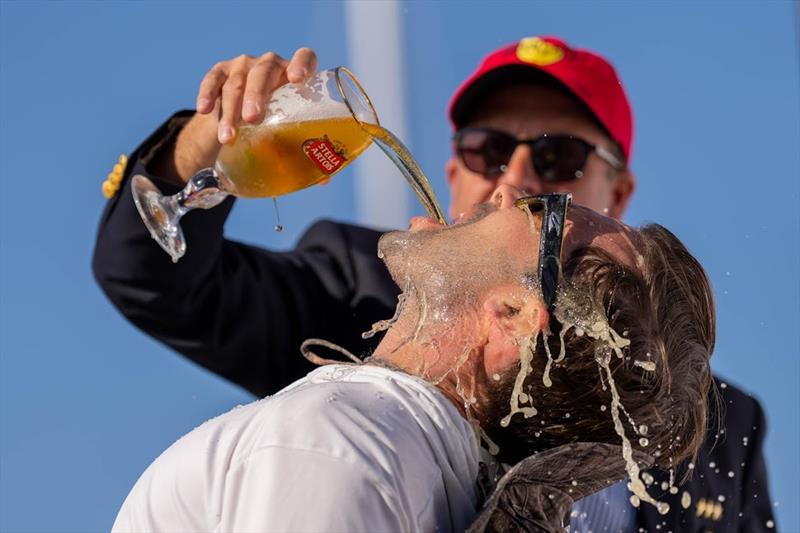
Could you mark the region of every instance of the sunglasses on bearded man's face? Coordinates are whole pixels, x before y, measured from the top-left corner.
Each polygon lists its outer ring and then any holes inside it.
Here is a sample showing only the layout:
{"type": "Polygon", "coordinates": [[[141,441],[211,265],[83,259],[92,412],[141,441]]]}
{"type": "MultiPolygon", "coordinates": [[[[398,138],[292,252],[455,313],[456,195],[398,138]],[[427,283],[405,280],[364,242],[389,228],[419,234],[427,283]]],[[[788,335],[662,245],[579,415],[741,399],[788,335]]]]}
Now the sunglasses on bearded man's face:
{"type": "Polygon", "coordinates": [[[507,166],[518,145],[524,144],[530,147],[533,168],[544,182],[570,181],[581,178],[589,155],[593,152],[617,170],[622,170],[625,166],[619,159],[607,149],[571,135],[554,135],[546,134],[533,139],[519,139],[505,132],[488,128],[468,127],[460,130],[453,136],[454,151],[467,169],[482,175],[488,179],[495,179],[507,171],[507,166]]]}
{"type": "Polygon", "coordinates": [[[571,202],[573,196],[569,193],[553,193],[520,198],[515,201],[514,206],[522,210],[530,212],[534,216],[541,213],[542,221],[541,226],[538,271],[543,300],[548,312],[552,316],[555,305],[557,284],[561,271],[561,257],[567,209],[571,202]]]}

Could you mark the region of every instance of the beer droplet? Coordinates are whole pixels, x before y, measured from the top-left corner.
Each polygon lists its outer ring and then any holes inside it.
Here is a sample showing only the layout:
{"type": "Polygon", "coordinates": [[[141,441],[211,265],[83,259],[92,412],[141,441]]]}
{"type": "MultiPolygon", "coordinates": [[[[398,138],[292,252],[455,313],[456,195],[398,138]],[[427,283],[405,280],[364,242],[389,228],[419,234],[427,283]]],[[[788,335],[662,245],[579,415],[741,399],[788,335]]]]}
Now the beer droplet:
{"type": "Polygon", "coordinates": [[[690,492],[684,491],[682,494],[681,501],[681,505],[683,509],[687,509],[690,507],[691,503],[691,497],[689,493],[690,492]]]}
{"type": "Polygon", "coordinates": [[[284,226],[281,224],[280,219],[279,211],[276,197],[273,197],[273,204],[275,212],[276,223],[273,229],[277,232],[281,232],[284,230],[284,226]]]}

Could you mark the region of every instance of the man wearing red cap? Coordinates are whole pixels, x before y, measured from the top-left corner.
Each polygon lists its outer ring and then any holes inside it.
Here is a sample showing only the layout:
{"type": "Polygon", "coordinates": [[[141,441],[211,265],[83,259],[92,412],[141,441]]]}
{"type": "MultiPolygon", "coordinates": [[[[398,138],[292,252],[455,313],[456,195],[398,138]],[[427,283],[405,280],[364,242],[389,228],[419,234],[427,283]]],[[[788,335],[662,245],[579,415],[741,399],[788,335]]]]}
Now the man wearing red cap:
{"type": "MultiPolygon", "coordinates": [[[[187,255],[175,266],[150,238],[128,193],[110,200],[100,225],[93,266],[99,283],[122,313],[141,329],[203,366],[263,397],[307,373],[311,369],[296,353],[301,341],[313,337],[325,338],[361,354],[369,354],[379,339],[360,338],[373,322],[392,315],[399,291],[376,256],[378,231],[325,221],[314,224],[290,253],[276,253],[224,239],[222,227],[234,200],[186,218],[182,224],[189,245],[187,255]]],[[[476,203],[485,202],[496,188],[505,184],[508,194],[523,195],[562,191],[572,192],[575,202],[620,219],[635,188],[635,179],[627,164],[632,147],[632,115],[627,97],[612,66],[600,56],[549,37],[529,37],[489,54],[453,97],[449,112],[454,128],[454,155],[447,163],[446,174],[451,190],[450,216],[455,219],[476,203]]],[[[694,465],[665,465],[645,478],[653,495],[670,504],[671,513],[661,517],[651,506],[642,506],[634,515],[624,486],[614,486],[579,504],[573,513],[573,530],[749,531],[761,530],[773,523],[761,448],[765,429],[762,411],[755,400],[731,386],[719,385],[725,411],[716,408],[708,440],[694,465]],[[679,479],[689,470],[689,481],[676,492],[670,478],[679,479]]],[[[197,111],[178,112],[133,152],[122,185],[134,174],[148,175],[166,193],[174,193],[199,169],[212,166],[221,143],[230,142],[240,121],[261,121],[269,94],[282,83],[302,81],[316,69],[315,53],[300,48],[289,61],[271,52],[259,57],[243,56],[216,64],[202,81],[198,94],[197,111]]]]}

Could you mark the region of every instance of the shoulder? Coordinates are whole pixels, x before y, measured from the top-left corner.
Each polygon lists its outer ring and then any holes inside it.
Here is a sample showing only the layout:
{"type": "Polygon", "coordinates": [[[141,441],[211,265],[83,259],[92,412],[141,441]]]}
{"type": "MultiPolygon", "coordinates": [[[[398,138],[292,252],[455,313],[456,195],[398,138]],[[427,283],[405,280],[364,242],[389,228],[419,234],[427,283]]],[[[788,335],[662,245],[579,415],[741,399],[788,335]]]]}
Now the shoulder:
{"type": "MultiPolygon", "coordinates": [[[[762,447],[765,428],[765,418],[758,400],[747,392],[724,379],[715,376],[712,390],[709,395],[709,423],[707,436],[694,463],[688,463],[691,474],[679,492],[658,494],[657,487],[665,488],[670,475],[664,471],[656,471],[656,495],[660,500],[668,502],[671,508],[670,519],[674,526],[673,530],[715,529],[722,527],[726,530],[740,530],[742,526],[742,516],[752,511],[754,489],[765,490],[761,498],[768,502],[769,498],[766,492],[766,473],[763,469],[762,447]],[[684,494],[688,495],[688,505],[684,506],[683,500],[684,494]]],[[[661,519],[653,509],[647,508],[643,511],[645,521],[651,525],[659,523],[661,519]]]]}
{"type": "MultiPolygon", "coordinates": [[[[712,429],[719,427],[726,433],[745,435],[756,433],[763,434],[766,429],[766,422],[763,410],[758,400],[750,393],[722,378],[714,376],[714,386],[716,390],[711,392],[709,400],[712,429]],[[717,394],[718,401],[715,401],[715,394],[717,394]]],[[[708,435],[713,438],[717,435],[708,435]]]]}
{"type": "MultiPolygon", "coordinates": [[[[260,425],[265,431],[264,442],[339,454],[353,452],[355,448],[375,442],[396,440],[406,434],[418,431],[419,427],[407,410],[396,408],[399,404],[396,395],[388,393],[378,380],[362,378],[354,380],[349,376],[340,381],[335,375],[335,371],[325,368],[312,373],[300,384],[275,396],[269,403],[269,408],[262,411],[260,425]],[[385,403],[394,408],[386,408],[385,403]]],[[[340,370],[343,375],[352,370],[343,365],[340,370]]],[[[403,449],[395,449],[399,453],[403,449]]]]}
{"type": "Polygon", "coordinates": [[[352,461],[370,457],[383,468],[390,470],[397,466],[396,461],[409,461],[404,468],[415,468],[419,465],[436,463],[441,454],[465,448],[473,439],[470,426],[437,390],[410,377],[369,366],[332,365],[311,373],[303,384],[273,398],[274,402],[261,425],[265,429],[264,442],[334,454],[352,461]]]}

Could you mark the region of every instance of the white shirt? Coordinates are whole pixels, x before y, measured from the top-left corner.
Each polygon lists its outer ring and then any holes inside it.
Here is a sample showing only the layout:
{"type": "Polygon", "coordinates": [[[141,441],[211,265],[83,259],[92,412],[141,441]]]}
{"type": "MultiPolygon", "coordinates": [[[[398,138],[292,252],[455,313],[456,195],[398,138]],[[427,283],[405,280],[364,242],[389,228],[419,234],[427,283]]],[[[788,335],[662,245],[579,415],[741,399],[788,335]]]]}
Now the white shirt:
{"type": "Polygon", "coordinates": [[[470,425],[435,387],[416,377],[373,366],[331,365],[316,370],[272,397],[235,409],[203,424],[173,444],[144,472],[124,502],[112,531],[371,531],[464,531],[476,516],[479,447],[470,425]]]}

